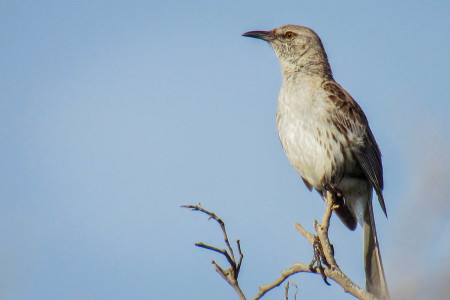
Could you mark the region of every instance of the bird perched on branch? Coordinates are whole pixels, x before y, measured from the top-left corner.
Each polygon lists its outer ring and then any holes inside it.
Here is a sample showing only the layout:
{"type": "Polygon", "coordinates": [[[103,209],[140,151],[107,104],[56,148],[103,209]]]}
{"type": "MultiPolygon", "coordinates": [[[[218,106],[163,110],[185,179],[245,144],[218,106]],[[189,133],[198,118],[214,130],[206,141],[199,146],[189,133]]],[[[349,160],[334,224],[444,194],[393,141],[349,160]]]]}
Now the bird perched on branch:
{"type": "Polygon", "coordinates": [[[335,211],[342,221],[349,229],[354,230],[359,222],[364,228],[364,262],[366,274],[366,289],[382,300],[389,298],[377,237],[372,206],[372,191],[375,190],[380,204],[386,215],[386,209],[382,193],[383,185],[383,176],[381,154],[363,111],[356,101],[334,80],[327,56],[319,36],[310,28],[293,25],[287,25],[268,31],[250,31],[242,35],[267,41],[271,45],[279,59],[283,75],[283,82],[279,95],[276,122],[280,141],[292,166],[298,171],[309,190],[315,189],[325,198],[327,192],[332,192],[340,205],[335,211]]]}

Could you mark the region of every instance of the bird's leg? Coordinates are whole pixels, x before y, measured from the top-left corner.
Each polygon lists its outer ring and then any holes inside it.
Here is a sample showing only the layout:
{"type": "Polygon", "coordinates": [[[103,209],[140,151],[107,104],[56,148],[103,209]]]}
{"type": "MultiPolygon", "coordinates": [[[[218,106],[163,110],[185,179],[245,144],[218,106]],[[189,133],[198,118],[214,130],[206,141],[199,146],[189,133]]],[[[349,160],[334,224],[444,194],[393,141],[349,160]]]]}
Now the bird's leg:
{"type": "Polygon", "coordinates": [[[340,189],[336,183],[324,183],[323,186],[323,188],[333,194],[333,209],[335,209],[342,205],[345,205],[345,202],[342,191],[340,189]]]}

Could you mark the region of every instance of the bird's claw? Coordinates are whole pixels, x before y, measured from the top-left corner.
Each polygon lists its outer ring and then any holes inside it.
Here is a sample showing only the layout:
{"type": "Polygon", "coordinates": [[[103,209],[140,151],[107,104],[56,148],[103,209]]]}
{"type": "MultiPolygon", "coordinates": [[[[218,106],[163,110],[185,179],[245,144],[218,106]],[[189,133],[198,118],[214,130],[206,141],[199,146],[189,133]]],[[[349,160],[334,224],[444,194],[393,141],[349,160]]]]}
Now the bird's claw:
{"type": "Polygon", "coordinates": [[[333,205],[332,209],[336,209],[340,207],[338,206],[345,205],[345,200],[342,192],[336,183],[324,183],[323,186],[324,189],[329,192],[332,193],[333,197],[333,205]]]}
{"type": "Polygon", "coordinates": [[[322,264],[322,263],[329,267],[329,265],[327,261],[326,260],[321,243],[318,237],[316,236],[313,244],[314,254],[313,258],[309,266],[310,271],[315,271],[317,267],[324,281],[327,285],[331,285],[330,284],[327,280],[327,276],[325,274],[325,269],[322,264]]]}

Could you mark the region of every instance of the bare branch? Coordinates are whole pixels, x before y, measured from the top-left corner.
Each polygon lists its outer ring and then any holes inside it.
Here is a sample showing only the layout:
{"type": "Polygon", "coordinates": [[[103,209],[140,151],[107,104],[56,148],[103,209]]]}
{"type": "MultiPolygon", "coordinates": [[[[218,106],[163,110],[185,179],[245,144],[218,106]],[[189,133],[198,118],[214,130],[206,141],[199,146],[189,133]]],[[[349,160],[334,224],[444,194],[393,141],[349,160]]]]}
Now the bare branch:
{"type": "MultiPolygon", "coordinates": [[[[374,296],[358,286],[351,281],[339,268],[332,270],[328,267],[325,267],[324,270],[325,275],[343,287],[344,291],[349,293],[358,298],[364,300],[377,300],[374,296]]],[[[260,286],[259,289],[259,293],[252,299],[255,300],[259,299],[262,297],[268,292],[281,284],[288,278],[292,275],[303,272],[303,273],[307,273],[320,274],[320,271],[316,268],[311,270],[309,266],[305,264],[299,263],[295,263],[292,267],[283,271],[281,276],[276,280],[269,284],[260,286]]]]}
{"type": "MultiPolygon", "coordinates": [[[[336,207],[334,203],[334,198],[333,193],[327,192],[325,213],[322,219],[322,224],[318,224],[318,222],[314,220],[314,226],[319,240],[322,247],[322,253],[325,259],[327,265],[324,269],[324,274],[331,279],[343,287],[344,291],[347,292],[360,299],[376,299],[375,296],[369,293],[357,285],[341,271],[335,259],[333,247],[329,240],[328,233],[332,212],[336,207]]],[[[306,231],[299,223],[296,227],[311,244],[311,237],[314,235],[306,231]]],[[[313,271],[317,274],[317,268],[313,271]]]]}
{"type": "Polygon", "coordinates": [[[294,224],[294,225],[299,232],[304,236],[311,245],[312,246],[313,246],[316,238],[315,235],[307,231],[301,224],[297,223],[294,224]]]}
{"type": "Polygon", "coordinates": [[[296,296],[298,292],[298,288],[297,284],[293,283],[295,282],[289,281],[288,281],[285,286],[285,300],[288,300],[289,296],[289,288],[292,284],[294,286],[296,290],[295,291],[293,295],[294,296],[294,300],[296,300],[296,296]]]}
{"type": "Polygon", "coordinates": [[[296,274],[301,272],[314,273],[314,271],[311,271],[308,265],[300,263],[294,263],[291,268],[284,270],[283,270],[281,275],[278,279],[271,283],[266,285],[261,285],[259,288],[259,293],[252,299],[255,300],[259,299],[263,296],[269,291],[276,287],[280,285],[288,278],[292,275],[296,274]]]}
{"type": "Polygon", "coordinates": [[[243,258],[243,254],[241,250],[240,242],[239,238],[236,242],[237,244],[240,257],[239,256],[239,261],[236,268],[236,272],[237,272],[236,276],[237,278],[240,270],[240,269],[243,258]]]}
{"type": "Polygon", "coordinates": [[[334,195],[328,191],[326,201],[326,207],[324,215],[322,219],[322,224],[318,224],[318,221],[313,221],[317,236],[309,232],[299,223],[295,223],[296,228],[313,247],[315,255],[312,262],[309,266],[301,263],[297,263],[287,270],[282,271],[282,276],[270,284],[260,286],[258,295],[253,299],[260,299],[265,293],[278,286],[290,276],[294,274],[302,272],[320,274],[328,285],[326,278],[328,277],[343,287],[344,291],[347,292],[360,299],[367,300],[372,300],[377,299],[372,295],[351,281],[340,269],[334,257],[334,250],[332,245],[329,240],[328,233],[332,211],[337,207],[334,203],[334,195]],[[325,266],[321,265],[323,260],[325,266]],[[313,266],[317,263],[317,267],[313,266]]]}
{"type": "Polygon", "coordinates": [[[224,240],[230,252],[232,257],[234,257],[233,249],[232,248],[229,242],[227,234],[225,227],[225,223],[217,216],[216,217],[215,213],[209,211],[202,208],[200,204],[198,205],[182,205],[181,207],[189,208],[190,209],[194,211],[199,211],[209,215],[209,219],[213,219],[217,221],[221,227],[222,231],[224,235],[224,240]]]}
{"type": "MultiPolygon", "coordinates": [[[[300,272],[317,274],[321,275],[325,282],[328,284],[327,278],[331,279],[343,287],[344,291],[349,293],[358,298],[364,300],[376,300],[374,296],[352,282],[340,269],[335,259],[333,247],[329,240],[328,231],[330,224],[330,220],[333,210],[337,207],[334,201],[333,193],[327,192],[325,212],[321,224],[314,220],[314,227],[317,235],[309,232],[299,223],[295,223],[296,228],[312,246],[314,250],[314,258],[310,265],[299,263],[293,264],[289,269],[283,270],[280,277],[271,283],[259,286],[259,293],[252,299],[256,300],[259,299],[272,289],[279,286],[292,275],[300,272]]],[[[221,267],[213,260],[212,263],[215,269],[235,290],[241,299],[246,299],[238,283],[238,277],[243,257],[239,240],[236,241],[240,258],[237,264],[233,250],[228,240],[224,222],[212,212],[205,210],[199,205],[182,205],[184,207],[207,214],[209,218],[217,221],[221,227],[228,250],[219,248],[202,243],[196,243],[196,246],[220,253],[226,257],[231,267],[225,270],[221,267]]],[[[289,285],[287,284],[285,297],[288,297],[287,293],[289,285]]]]}
{"type": "Polygon", "coordinates": [[[289,281],[290,284],[295,286],[295,290],[296,289],[294,293],[294,300],[296,300],[296,297],[298,292],[298,288],[297,284],[296,284],[293,282],[289,281]]]}
{"type": "Polygon", "coordinates": [[[205,244],[201,242],[195,244],[196,246],[220,253],[225,256],[227,260],[231,267],[225,270],[213,260],[212,261],[213,266],[216,272],[220,274],[222,278],[228,282],[234,289],[239,296],[241,300],[247,300],[239,285],[238,281],[238,277],[241,265],[243,259],[243,255],[240,244],[240,240],[236,241],[239,253],[239,261],[237,264],[234,254],[233,250],[229,242],[224,221],[212,212],[206,210],[199,205],[184,205],[180,206],[196,211],[200,211],[208,215],[209,219],[213,219],[217,221],[221,227],[224,237],[224,241],[227,246],[228,250],[220,248],[205,244]]]}
{"type": "Polygon", "coordinates": [[[332,193],[327,192],[326,203],[326,209],[324,215],[322,219],[322,224],[319,225],[316,220],[314,223],[314,226],[317,233],[318,237],[321,242],[323,250],[326,260],[332,268],[338,267],[334,257],[334,251],[328,237],[328,231],[330,224],[330,220],[332,212],[335,207],[334,205],[334,201],[332,193]]]}
{"type": "Polygon", "coordinates": [[[289,281],[288,281],[285,286],[285,300],[288,300],[289,296],[289,281]]]}
{"type": "Polygon", "coordinates": [[[201,242],[197,242],[199,243],[195,243],[196,246],[210,250],[217,252],[225,256],[228,261],[230,264],[230,265],[234,264],[234,260],[228,253],[225,249],[220,249],[216,247],[205,244],[201,242]]]}

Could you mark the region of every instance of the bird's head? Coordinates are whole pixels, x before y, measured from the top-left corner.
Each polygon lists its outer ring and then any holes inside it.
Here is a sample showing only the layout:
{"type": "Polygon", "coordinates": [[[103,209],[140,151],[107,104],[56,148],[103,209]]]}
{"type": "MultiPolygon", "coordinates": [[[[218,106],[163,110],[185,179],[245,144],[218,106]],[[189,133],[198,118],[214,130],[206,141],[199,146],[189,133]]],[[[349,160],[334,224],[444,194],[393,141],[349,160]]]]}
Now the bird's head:
{"type": "Polygon", "coordinates": [[[252,31],[244,33],[243,36],[256,38],[267,41],[271,45],[279,59],[284,75],[301,71],[310,72],[323,72],[331,74],[331,70],[329,66],[326,54],[319,36],[311,29],[307,27],[295,25],[285,25],[269,31],[252,31]]]}

